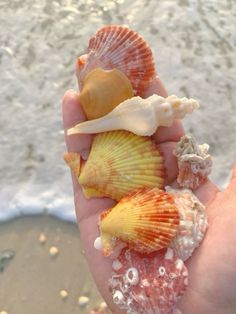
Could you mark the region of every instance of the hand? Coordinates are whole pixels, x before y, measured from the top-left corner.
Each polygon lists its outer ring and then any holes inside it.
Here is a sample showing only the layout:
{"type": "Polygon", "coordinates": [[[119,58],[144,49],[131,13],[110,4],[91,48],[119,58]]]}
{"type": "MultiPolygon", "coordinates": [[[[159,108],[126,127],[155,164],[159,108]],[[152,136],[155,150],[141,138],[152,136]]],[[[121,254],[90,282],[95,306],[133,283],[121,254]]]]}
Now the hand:
{"type": "MultiPolygon", "coordinates": [[[[209,221],[209,227],[203,242],[186,263],[189,271],[189,285],[186,293],[178,305],[183,314],[232,314],[236,312],[236,207],[236,167],[233,178],[228,189],[224,192],[220,193],[216,186],[208,180],[195,191],[196,196],[206,205],[209,221]]],[[[76,178],[72,175],[75,204],[77,219],[80,230],[81,239],[89,266],[99,290],[113,313],[124,313],[115,306],[108,290],[108,280],[112,272],[111,259],[103,257],[101,252],[94,249],[94,240],[99,236],[98,221],[100,213],[104,210],[113,206],[116,202],[107,198],[94,198],[89,200],[85,199],[76,178]]],[[[177,120],[171,128],[160,127],[153,137],[157,145],[164,155],[166,171],[166,184],[170,185],[175,182],[178,170],[176,160],[172,153],[175,144],[184,133],[182,126],[177,120]]],[[[79,95],[73,91],[67,91],[63,100],[63,118],[65,130],[85,120],[79,100],[79,95]]],[[[91,143],[92,135],[79,135],[65,136],[66,143],[68,151],[79,152],[83,158],[87,159],[91,143]]],[[[167,94],[160,80],[157,78],[151,83],[146,96],[156,93],[166,98],[167,94]]]]}

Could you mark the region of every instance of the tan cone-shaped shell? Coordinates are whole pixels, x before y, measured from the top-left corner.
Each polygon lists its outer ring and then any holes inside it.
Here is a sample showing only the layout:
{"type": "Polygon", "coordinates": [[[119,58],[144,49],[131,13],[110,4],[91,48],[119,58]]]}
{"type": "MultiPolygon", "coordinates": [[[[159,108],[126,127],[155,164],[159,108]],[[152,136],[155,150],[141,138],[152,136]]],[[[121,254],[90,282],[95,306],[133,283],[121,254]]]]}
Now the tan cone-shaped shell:
{"type": "Polygon", "coordinates": [[[120,71],[116,69],[110,70],[104,70],[100,68],[96,68],[87,74],[83,82],[83,88],[80,94],[80,101],[82,105],[84,111],[86,115],[89,120],[94,119],[101,117],[105,115],[111,111],[118,105],[125,100],[133,97],[133,93],[131,84],[126,76],[120,71]]]}
{"type": "Polygon", "coordinates": [[[150,253],[166,247],[175,236],[179,225],[179,213],[174,201],[174,197],[167,193],[157,188],[151,189],[143,188],[121,199],[119,203],[111,209],[104,212],[101,216],[100,227],[103,250],[105,255],[110,255],[112,252],[116,244],[116,239],[123,241],[131,248],[142,253],[150,253]]]}
{"type": "Polygon", "coordinates": [[[92,188],[87,190],[87,197],[94,197],[93,190],[94,189],[103,195],[111,198],[115,200],[119,200],[124,196],[140,187],[157,187],[162,188],[164,181],[164,173],[163,158],[160,154],[156,146],[149,137],[140,137],[127,131],[112,131],[99,134],[94,137],[91,150],[87,161],[86,161],[79,177],[79,182],[83,187],[92,188]]]}

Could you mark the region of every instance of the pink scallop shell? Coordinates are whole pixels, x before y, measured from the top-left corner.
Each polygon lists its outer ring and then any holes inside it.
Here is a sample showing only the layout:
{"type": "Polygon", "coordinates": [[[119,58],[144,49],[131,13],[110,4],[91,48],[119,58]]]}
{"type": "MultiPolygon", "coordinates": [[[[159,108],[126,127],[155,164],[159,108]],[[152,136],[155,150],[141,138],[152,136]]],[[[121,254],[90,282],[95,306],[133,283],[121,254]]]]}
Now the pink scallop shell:
{"type": "Polygon", "coordinates": [[[136,32],[124,26],[112,25],[101,27],[89,41],[88,54],[87,56],[84,55],[78,58],[77,65],[78,79],[81,87],[82,80],[88,72],[95,68],[100,67],[106,70],[116,68],[123,72],[129,79],[132,85],[135,96],[136,95],[142,96],[148,85],[155,75],[155,67],[152,52],[150,48],[143,38],[136,32]]]}
{"type": "Polygon", "coordinates": [[[182,260],[177,257],[172,249],[162,250],[146,255],[141,254],[129,249],[123,249],[121,253],[117,259],[113,261],[113,273],[111,278],[109,281],[109,286],[112,293],[114,303],[116,303],[121,309],[125,310],[130,314],[171,314],[174,309],[177,302],[184,293],[188,283],[188,271],[182,260]]]}

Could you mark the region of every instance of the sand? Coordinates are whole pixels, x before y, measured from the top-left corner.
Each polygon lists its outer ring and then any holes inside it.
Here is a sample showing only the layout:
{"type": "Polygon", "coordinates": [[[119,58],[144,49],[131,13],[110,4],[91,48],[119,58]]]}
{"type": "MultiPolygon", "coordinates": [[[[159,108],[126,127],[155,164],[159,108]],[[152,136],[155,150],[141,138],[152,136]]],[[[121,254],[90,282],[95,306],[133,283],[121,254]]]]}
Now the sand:
{"type": "Polygon", "coordinates": [[[79,232],[75,224],[63,222],[49,216],[39,216],[35,217],[23,217],[0,225],[0,261],[3,251],[10,250],[14,252],[15,256],[6,263],[0,263],[2,266],[0,274],[0,313],[5,310],[9,314],[44,314],[87,313],[102,302],[101,298],[92,279],[84,260],[79,237],[79,232]],[[80,296],[85,296],[89,298],[88,304],[82,308],[77,301],[80,296]],[[54,256],[50,255],[49,251],[52,246],[58,248],[58,255],[54,256]],[[65,290],[68,294],[67,298],[63,299],[60,295],[60,290],[65,290]],[[40,234],[45,234],[46,243],[40,243],[39,238],[40,234]]]}

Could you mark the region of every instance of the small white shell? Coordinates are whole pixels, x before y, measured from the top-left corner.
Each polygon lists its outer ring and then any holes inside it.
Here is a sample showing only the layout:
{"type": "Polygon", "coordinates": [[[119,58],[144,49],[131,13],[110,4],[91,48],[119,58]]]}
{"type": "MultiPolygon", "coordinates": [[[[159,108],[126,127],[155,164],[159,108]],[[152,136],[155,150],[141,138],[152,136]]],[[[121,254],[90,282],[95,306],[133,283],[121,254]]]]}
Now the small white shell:
{"type": "Polygon", "coordinates": [[[197,188],[201,183],[205,181],[207,177],[210,173],[212,168],[212,159],[209,153],[208,155],[209,145],[207,144],[198,145],[197,141],[193,137],[189,135],[184,135],[181,139],[177,144],[175,149],[173,153],[177,157],[178,161],[179,175],[178,173],[177,181],[181,187],[189,188],[193,190],[197,188]]]}
{"type": "Polygon", "coordinates": [[[49,253],[52,257],[56,257],[59,253],[59,250],[56,246],[52,246],[51,248],[50,246],[49,253]]]}
{"type": "Polygon", "coordinates": [[[78,302],[81,309],[86,307],[88,304],[90,300],[87,296],[81,296],[78,298],[78,302]]]}
{"type": "Polygon", "coordinates": [[[142,136],[149,136],[153,134],[159,126],[170,127],[175,119],[183,119],[187,113],[191,113],[200,106],[197,101],[193,99],[182,98],[180,99],[174,95],[164,98],[155,94],[145,99],[138,97],[133,97],[121,103],[112,111],[106,115],[98,119],[83,122],[68,130],[68,135],[79,133],[96,133],[114,130],[126,130],[142,136]]]}
{"type": "Polygon", "coordinates": [[[206,212],[205,207],[190,190],[186,189],[174,189],[168,186],[166,189],[167,192],[175,196],[175,202],[179,210],[180,220],[179,229],[176,236],[170,243],[170,247],[173,248],[181,260],[185,261],[191,256],[193,252],[200,244],[203,239],[207,229],[208,224],[206,212]]]}
{"type": "Polygon", "coordinates": [[[124,301],[124,297],[121,291],[117,290],[117,292],[116,290],[113,296],[113,302],[116,304],[122,304],[124,301]]]}
{"type": "Polygon", "coordinates": [[[102,250],[102,246],[101,237],[97,237],[94,242],[94,248],[97,250],[101,251],[102,250]]]}
{"type": "Polygon", "coordinates": [[[65,300],[65,298],[66,300],[68,296],[68,292],[67,291],[63,289],[63,290],[60,291],[60,295],[61,299],[65,300]]]}
{"type": "Polygon", "coordinates": [[[139,275],[138,270],[134,267],[132,267],[127,270],[125,275],[125,279],[129,284],[133,285],[137,285],[139,281],[139,275]]]}

